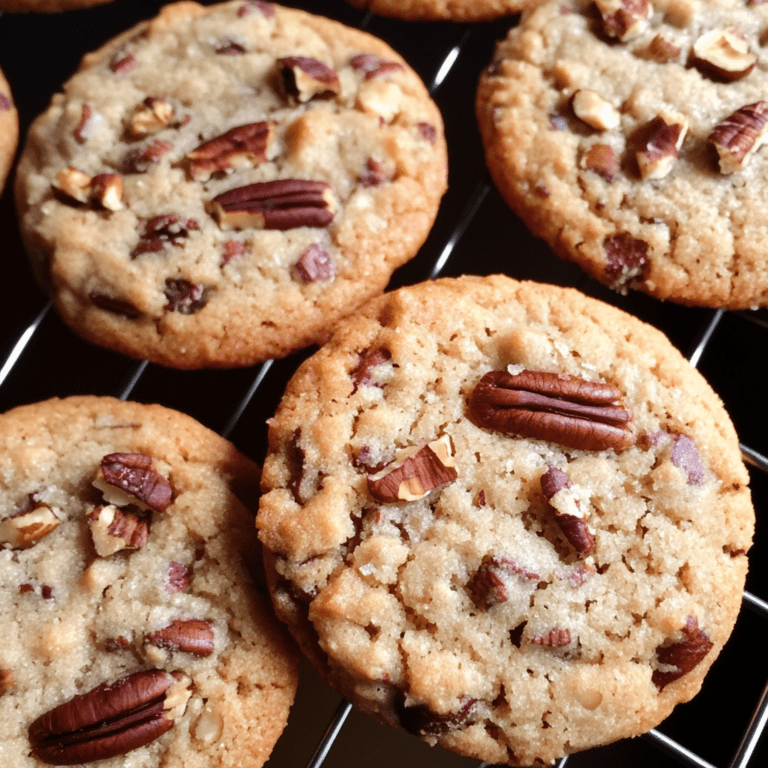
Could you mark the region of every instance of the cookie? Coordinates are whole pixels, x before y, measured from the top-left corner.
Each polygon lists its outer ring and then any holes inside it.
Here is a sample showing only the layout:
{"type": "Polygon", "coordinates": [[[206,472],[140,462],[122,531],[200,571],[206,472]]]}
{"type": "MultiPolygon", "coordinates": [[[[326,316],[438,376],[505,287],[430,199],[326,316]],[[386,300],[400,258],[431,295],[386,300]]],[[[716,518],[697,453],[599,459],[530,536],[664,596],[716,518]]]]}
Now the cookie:
{"type": "Polygon", "coordinates": [[[0,11],[17,12],[39,12],[44,13],[57,12],[80,8],[85,8],[110,2],[112,0],[0,0],[0,11]]]}
{"type": "Polygon", "coordinates": [[[0,69],[0,192],[2,192],[13,162],[18,142],[19,129],[17,112],[9,85],[0,69]]]}
{"type": "Polygon", "coordinates": [[[296,689],[296,653],[271,611],[265,589],[256,588],[254,512],[259,469],[226,441],[189,417],[166,408],[85,395],[19,407],[0,416],[4,450],[0,462],[0,600],[3,618],[3,641],[0,654],[0,740],[7,763],[20,768],[44,764],[148,767],[263,765],[282,730],[296,689]]]}
{"type": "Polygon", "coordinates": [[[376,14],[408,20],[447,20],[461,22],[488,21],[517,13],[535,3],[537,0],[347,0],[354,6],[367,9],[376,14]]]}
{"type": "Polygon", "coordinates": [[[323,17],[262,2],[239,0],[205,7],[188,1],[166,5],[155,20],[142,23],[85,57],[82,66],[31,129],[21,160],[16,191],[22,230],[36,274],[66,322],[87,340],[137,357],[180,368],[245,366],[322,341],[336,320],[385,287],[393,270],[416,254],[431,227],[446,185],[447,160],[441,115],[418,76],[390,47],[372,36],[323,17]]]}
{"type": "Polygon", "coordinates": [[[768,78],[762,45],[768,26],[768,8],[725,0],[702,3],[674,0],[648,3],[548,2],[525,16],[498,46],[492,63],[481,75],[477,96],[477,113],[490,172],[503,197],[537,237],[543,238],[560,257],[576,262],[594,278],[621,292],[633,289],[687,305],[741,309],[768,306],[768,274],[765,268],[762,199],[768,190],[768,153],[759,149],[768,119],[768,103],[764,101],[768,78]]]}
{"type": "Polygon", "coordinates": [[[755,516],[735,431],[718,397],[662,333],[626,313],[573,290],[492,276],[448,279],[407,287],[374,299],[338,328],[331,340],[297,370],[271,423],[258,518],[274,607],[327,681],[366,712],[435,744],[484,761],[524,766],[547,764],[566,754],[647,731],[695,693],[731,632],[741,601],[755,516]]]}

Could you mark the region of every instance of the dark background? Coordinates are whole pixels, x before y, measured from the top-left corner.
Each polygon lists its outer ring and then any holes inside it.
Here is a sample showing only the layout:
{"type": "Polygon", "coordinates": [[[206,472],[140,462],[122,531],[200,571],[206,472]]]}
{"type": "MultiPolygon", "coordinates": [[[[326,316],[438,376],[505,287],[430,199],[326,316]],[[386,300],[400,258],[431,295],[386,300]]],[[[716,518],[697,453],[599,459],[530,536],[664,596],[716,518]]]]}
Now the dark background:
{"type": "MultiPolygon", "coordinates": [[[[490,184],[474,116],[474,94],[480,70],[491,61],[495,41],[517,22],[516,17],[490,23],[410,22],[373,17],[338,0],[296,0],[284,3],[334,18],[379,36],[400,52],[429,85],[445,119],[450,155],[450,186],[432,233],[415,259],[395,273],[390,288],[429,278],[447,245],[450,253],[440,275],[507,273],[514,277],[571,286],[624,309],[663,330],[686,356],[699,349],[698,367],[723,400],[734,421],[742,444],[760,457],[768,455],[768,422],[764,397],[768,318],[766,311],[734,313],[684,307],[636,294],[621,297],[588,278],[576,267],[558,260],[546,245],[532,237],[490,184]],[[459,55],[443,80],[434,81],[447,55],[456,48],[459,55]]],[[[182,372],[147,364],[86,344],[65,327],[33,281],[19,236],[11,193],[12,177],[0,202],[0,372],[0,410],[54,396],[100,394],[158,403],[189,413],[210,428],[228,436],[244,453],[261,463],[266,449],[266,420],[273,413],[287,379],[310,351],[250,369],[182,372]],[[33,335],[11,368],[2,368],[23,333],[39,320],[33,335]]],[[[699,696],[679,708],[656,730],[695,755],[670,755],[655,735],[629,740],[568,758],[568,767],[699,765],[758,768],[768,764],[768,737],[762,738],[749,763],[737,750],[768,681],[767,627],[768,571],[761,513],[765,512],[768,484],[765,467],[749,466],[758,521],[747,588],[758,600],[746,600],[733,636],[712,669],[699,696]]],[[[10,84],[21,119],[22,140],[28,125],[77,67],[82,55],[140,20],[152,17],[163,3],[158,0],[117,0],[95,8],[56,14],[0,14],[0,66],[10,84]]],[[[409,735],[384,726],[353,710],[326,760],[324,766],[476,766],[478,762],[430,748],[409,735]]],[[[340,700],[305,665],[299,694],[288,727],[268,765],[295,768],[306,766],[340,700]]]]}

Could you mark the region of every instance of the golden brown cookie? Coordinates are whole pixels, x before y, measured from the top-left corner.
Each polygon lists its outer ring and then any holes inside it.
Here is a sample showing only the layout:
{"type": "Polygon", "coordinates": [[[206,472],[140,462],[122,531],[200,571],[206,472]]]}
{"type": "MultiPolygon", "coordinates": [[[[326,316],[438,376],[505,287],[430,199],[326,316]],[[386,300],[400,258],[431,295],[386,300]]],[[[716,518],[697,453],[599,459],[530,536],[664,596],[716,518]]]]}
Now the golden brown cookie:
{"type": "Polygon", "coordinates": [[[284,727],[296,688],[296,652],[275,619],[258,579],[253,509],[258,495],[258,468],[228,442],[184,414],[162,407],[87,396],[21,406],[0,416],[3,451],[0,460],[0,603],[3,619],[3,641],[0,647],[0,741],[6,762],[16,768],[39,768],[41,764],[149,768],[180,766],[261,766],[284,727]]]}
{"type": "Polygon", "coordinates": [[[17,147],[19,134],[18,116],[9,85],[0,69],[0,193],[4,186],[12,165],[17,147]]]}
{"type": "Polygon", "coordinates": [[[325,18],[263,2],[237,0],[205,7],[189,1],[166,5],[156,19],[140,24],[91,54],[32,128],[18,169],[17,198],[22,230],[37,276],[67,324],[91,342],[178,368],[247,366],[322,341],[335,321],[384,288],[395,268],[415,255],[431,227],[446,185],[447,162],[441,115],[416,73],[389,46],[374,37],[325,18]]]}
{"type": "Polygon", "coordinates": [[[563,258],[574,261],[595,278],[617,290],[636,289],[683,304],[744,309],[768,305],[768,292],[762,200],[768,190],[768,152],[760,148],[768,125],[767,76],[764,42],[768,24],[768,7],[726,0],[699,3],[677,0],[650,2],[549,2],[526,15],[498,46],[492,64],[482,73],[477,96],[477,112],[490,171],[502,195],[530,229],[563,258]]]}
{"type": "Polygon", "coordinates": [[[495,764],[545,765],[566,754],[645,732],[694,695],[730,634],[740,605],[755,517],[736,435],[719,398],[662,333],[624,312],[572,290],[497,277],[445,279],[408,287],[370,301],[297,371],[270,426],[270,451],[265,461],[257,525],[266,550],[273,605],[328,682],[368,713],[437,745],[495,764]]]}
{"type": "Polygon", "coordinates": [[[367,9],[376,14],[410,20],[446,20],[462,22],[486,21],[511,15],[535,4],[539,0],[347,0],[354,6],[367,9]]]}

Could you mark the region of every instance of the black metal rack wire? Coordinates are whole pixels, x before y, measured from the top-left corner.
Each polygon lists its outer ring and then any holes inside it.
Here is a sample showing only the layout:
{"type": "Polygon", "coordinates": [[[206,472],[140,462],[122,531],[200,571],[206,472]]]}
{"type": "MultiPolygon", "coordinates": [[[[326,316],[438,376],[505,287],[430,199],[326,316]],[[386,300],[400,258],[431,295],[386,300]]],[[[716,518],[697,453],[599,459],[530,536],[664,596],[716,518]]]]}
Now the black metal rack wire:
{"type": "MultiPolygon", "coordinates": [[[[588,278],[577,268],[558,260],[508,209],[489,180],[474,117],[474,94],[480,71],[492,58],[494,43],[517,21],[516,17],[489,23],[407,22],[377,17],[351,7],[343,0],[285,0],[285,4],[322,14],[380,36],[401,53],[425,80],[444,115],[450,155],[450,184],[434,228],[418,255],[393,276],[390,288],[444,275],[506,273],[514,277],[571,286],[622,308],[661,329],[714,386],[734,420],[749,470],[758,522],[743,607],[732,637],[710,672],[699,695],[647,735],[580,753],[559,761],[558,768],[685,766],[699,768],[756,768],[768,765],[768,657],[763,651],[768,630],[768,560],[760,516],[768,510],[768,420],[763,391],[765,350],[768,346],[767,311],[729,312],[677,306],[637,294],[619,296],[588,278]]],[[[20,242],[9,181],[0,205],[0,410],[54,396],[89,393],[163,404],[184,411],[231,440],[245,453],[260,462],[266,450],[266,420],[274,411],[287,380],[311,350],[250,368],[228,371],[173,371],[93,347],[73,335],[62,323],[33,280],[20,242]]],[[[303,666],[297,704],[267,766],[283,768],[404,765],[487,768],[486,764],[431,748],[402,731],[378,724],[354,709],[326,686],[307,664],[303,666]]],[[[0,67],[11,84],[23,131],[77,66],[82,55],[135,22],[155,15],[163,0],[115,0],[100,7],[57,14],[0,14],[0,67]]]]}

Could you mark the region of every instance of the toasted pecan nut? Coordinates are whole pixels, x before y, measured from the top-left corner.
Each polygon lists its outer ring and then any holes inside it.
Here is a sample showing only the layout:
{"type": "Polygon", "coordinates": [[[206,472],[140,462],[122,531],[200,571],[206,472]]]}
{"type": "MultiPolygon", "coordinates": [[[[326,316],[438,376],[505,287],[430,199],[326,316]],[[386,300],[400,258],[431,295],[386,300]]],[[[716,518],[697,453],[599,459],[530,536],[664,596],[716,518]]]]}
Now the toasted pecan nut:
{"type": "Polygon", "coordinates": [[[101,557],[106,557],[124,549],[138,550],[148,542],[149,522],[130,511],[126,511],[112,505],[102,505],[94,508],[87,516],[92,541],[97,554],[101,557]]]}
{"type": "Polygon", "coordinates": [[[131,503],[138,504],[155,511],[164,511],[172,501],[172,490],[168,480],[156,470],[152,458],[144,454],[116,452],[103,457],[98,475],[92,484],[103,491],[106,499],[117,506],[124,506],[131,503]]]}
{"type": "Polygon", "coordinates": [[[299,56],[291,56],[278,59],[277,66],[285,90],[288,95],[300,102],[306,102],[314,98],[332,98],[342,91],[337,73],[333,68],[314,58],[299,56]]]}
{"type": "Polygon", "coordinates": [[[15,549],[23,549],[30,548],[46,536],[54,531],[60,524],[60,520],[50,507],[44,503],[35,503],[32,507],[0,521],[0,547],[15,549]]]}
{"type": "Polygon", "coordinates": [[[635,434],[632,425],[633,413],[621,402],[621,393],[616,387],[598,382],[592,382],[566,374],[525,370],[518,374],[497,370],[485,374],[473,390],[469,405],[470,416],[477,425],[500,432],[556,442],[567,447],[585,450],[624,449],[635,443],[635,434]]]}
{"type": "Polygon", "coordinates": [[[413,501],[424,497],[431,491],[442,487],[456,480],[458,476],[455,466],[450,438],[446,435],[423,446],[414,446],[400,452],[395,461],[376,474],[368,475],[367,482],[369,491],[374,498],[384,503],[392,503],[400,501],[413,501]]]}
{"type": "Polygon", "coordinates": [[[594,537],[588,526],[586,511],[581,499],[577,495],[570,479],[566,473],[554,466],[549,466],[540,481],[542,490],[556,521],[567,539],[580,554],[587,554],[594,549],[595,542],[594,537]]]}
{"type": "Polygon", "coordinates": [[[420,705],[406,706],[404,693],[396,697],[395,708],[402,727],[409,733],[419,736],[444,734],[462,727],[470,722],[473,708],[478,699],[463,697],[458,711],[446,713],[436,713],[426,705],[420,705]]]}
{"type": "Polygon", "coordinates": [[[149,96],[144,100],[131,117],[128,127],[128,133],[133,138],[140,138],[157,132],[168,126],[172,122],[174,115],[174,110],[173,106],[161,98],[149,96]]]}
{"type": "Polygon", "coordinates": [[[653,13],[653,6],[649,0],[596,0],[596,4],[602,17],[604,31],[608,36],[617,38],[623,42],[633,39],[644,32],[653,13]]]}
{"type": "Polygon", "coordinates": [[[538,573],[527,568],[507,557],[486,555],[480,566],[467,583],[467,590],[473,602],[478,608],[489,609],[501,603],[507,602],[509,598],[507,588],[506,579],[516,578],[524,582],[538,582],[540,578],[538,573]]]}
{"type": "Polygon", "coordinates": [[[663,178],[669,173],[678,157],[679,152],[688,130],[688,121],[683,115],[667,113],[660,114],[644,126],[637,137],[635,154],[641,178],[645,180],[651,180],[663,178]]]}
{"type": "Polygon", "coordinates": [[[189,653],[198,656],[209,656],[214,650],[214,634],[210,621],[194,619],[177,620],[157,631],[147,635],[146,642],[161,648],[189,653]]]}
{"type": "Polygon", "coordinates": [[[574,113],[580,120],[595,129],[600,131],[611,130],[619,125],[621,117],[619,111],[608,101],[595,91],[590,89],[579,89],[573,95],[571,102],[574,113]]]}
{"type": "Polygon", "coordinates": [[[660,646],[657,650],[657,658],[660,665],[666,665],[669,669],[655,669],[652,675],[652,680],[660,692],[668,685],[688,673],[700,663],[713,647],[713,643],[707,633],[699,628],[698,621],[695,617],[687,616],[686,624],[682,631],[683,637],[682,641],[660,646]]]}
{"type": "Polygon", "coordinates": [[[233,229],[254,228],[286,230],[302,226],[325,227],[331,223],[338,205],[328,182],[302,179],[279,179],[272,181],[255,183],[233,189],[218,195],[210,203],[208,208],[222,229],[233,229]]]}
{"type": "Polygon", "coordinates": [[[103,684],[60,705],[41,716],[29,726],[28,733],[33,755],[43,762],[54,765],[75,765],[123,755],[153,741],[172,728],[176,719],[182,714],[189,696],[189,679],[178,673],[170,674],[161,669],[135,672],[111,684],[103,684]]]}
{"type": "Polygon", "coordinates": [[[186,155],[188,163],[188,174],[192,180],[205,181],[215,172],[229,172],[239,167],[252,167],[267,160],[270,156],[275,136],[275,122],[261,121],[235,127],[221,135],[207,141],[197,147],[186,155]]]}
{"type": "Polygon", "coordinates": [[[748,75],[756,65],[759,56],[750,47],[747,41],[735,28],[712,30],[699,37],[694,44],[692,51],[693,64],[712,79],[723,82],[732,82],[748,75]]]}
{"type": "Polygon", "coordinates": [[[760,101],[742,107],[728,117],[715,128],[709,137],[719,155],[719,166],[721,173],[728,174],[743,170],[751,157],[765,141],[768,133],[768,102],[760,101]]]}

